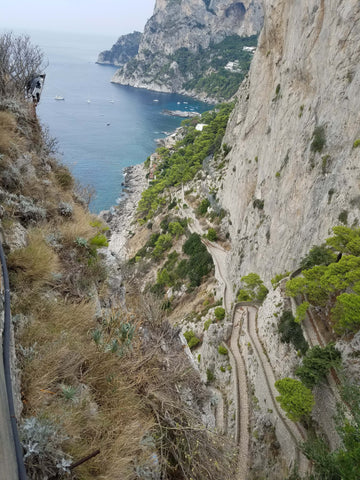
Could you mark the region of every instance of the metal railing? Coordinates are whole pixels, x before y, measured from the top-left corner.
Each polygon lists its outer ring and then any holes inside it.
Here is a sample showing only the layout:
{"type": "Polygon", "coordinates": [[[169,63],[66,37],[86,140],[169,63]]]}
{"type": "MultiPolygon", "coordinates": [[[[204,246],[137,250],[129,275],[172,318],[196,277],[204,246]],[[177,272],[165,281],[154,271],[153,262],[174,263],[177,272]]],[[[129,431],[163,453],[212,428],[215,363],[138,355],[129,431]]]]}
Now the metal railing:
{"type": "Polygon", "coordinates": [[[23,456],[23,450],[19,438],[13,398],[12,382],[11,377],[10,354],[11,324],[10,297],[10,288],[6,260],[2,244],[0,241],[0,258],[4,289],[4,318],[3,341],[3,360],[5,380],[11,427],[13,435],[14,447],[18,472],[18,476],[19,480],[27,480],[27,479],[23,456]]]}

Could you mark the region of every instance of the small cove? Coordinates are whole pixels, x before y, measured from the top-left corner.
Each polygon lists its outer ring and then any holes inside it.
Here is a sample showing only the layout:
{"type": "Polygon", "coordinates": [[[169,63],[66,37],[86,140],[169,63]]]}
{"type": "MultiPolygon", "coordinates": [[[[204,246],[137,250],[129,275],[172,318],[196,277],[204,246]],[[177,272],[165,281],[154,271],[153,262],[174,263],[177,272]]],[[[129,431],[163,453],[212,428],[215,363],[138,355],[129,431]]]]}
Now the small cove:
{"type": "Polygon", "coordinates": [[[39,45],[44,52],[49,64],[46,70],[46,81],[37,113],[41,123],[49,127],[50,134],[58,140],[62,160],[83,185],[92,185],[96,191],[96,198],[92,200],[90,207],[92,211],[97,212],[109,208],[117,202],[121,195],[124,167],[142,163],[156,148],[155,139],[163,137],[181,124],[181,118],[164,115],[162,110],[188,110],[200,113],[211,108],[207,104],[180,95],[159,93],[109,83],[116,67],[99,65],[95,63],[98,54],[102,49],[111,47],[113,40],[82,35],[74,35],[43,32],[31,35],[32,42],[39,45]],[[57,95],[64,97],[64,100],[54,100],[57,95]]]}

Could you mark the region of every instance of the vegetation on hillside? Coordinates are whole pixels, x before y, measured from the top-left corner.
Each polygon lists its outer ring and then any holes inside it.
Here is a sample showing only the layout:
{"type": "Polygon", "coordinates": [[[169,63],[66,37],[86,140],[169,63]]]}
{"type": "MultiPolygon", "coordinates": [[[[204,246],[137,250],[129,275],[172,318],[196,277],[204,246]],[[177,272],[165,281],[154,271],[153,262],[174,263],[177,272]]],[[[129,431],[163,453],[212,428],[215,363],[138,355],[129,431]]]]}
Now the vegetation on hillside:
{"type": "Polygon", "coordinates": [[[249,69],[253,54],[243,50],[243,46],[256,47],[257,43],[257,36],[245,37],[241,37],[234,35],[225,38],[222,42],[216,44],[212,43],[207,49],[201,50],[197,53],[191,53],[187,49],[183,48],[174,53],[172,59],[178,63],[180,72],[184,74],[191,72],[193,78],[184,83],[183,87],[189,91],[194,91],[197,93],[204,92],[211,97],[220,98],[225,100],[231,98],[236,92],[249,69]],[[225,68],[229,62],[234,62],[233,71],[225,68]]]}
{"type": "Polygon", "coordinates": [[[311,478],[315,480],[357,480],[360,476],[360,389],[359,385],[345,382],[341,390],[342,405],[338,404],[337,409],[337,428],[341,441],[339,447],[332,451],[323,437],[314,436],[304,443],[303,448],[305,454],[313,463],[314,468],[311,478]]]}
{"type": "Polygon", "coordinates": [[[306,295],[307,300],[310,304],[324,309],[327,308],[331,310],[331,320],[335,331],[340,334],[357,332],[360,328],[360,319],[359,315],[360,307],[360,229],[341,226],[333,227],[334,235],[326,240],[327,247],[322,247],[319,251],[319,255],[314,256],[315,246],[303,261],[304,265],[316,265],[302,271],[302,275],[287,282],[286,291],[289,296],[306,295]]]}
{"type": "Polygon", "coordinates": [[[310,390],[299,381],[291,378],[284,378],[275,382],[275,386],[281,395],[275,398],[280,404],[280,405],[285,412],[287,417],[295,422],[300,420],[310,414],[315,403],[314,397],[310,390]]]}
{"type": "Polygon", "coordinates": [[[133,75],[135,71],[139,74],[158,83],[168,84],[179,77],[183,79],[181,88],[198,94],[204,93],[209,97],[222,101],[230,99],[236,92],[240,84],[248,72],[253,54],[242,47],[257,47],[257,36],[243,37],[233,35],[227,37],[219,43],[211,43],[207,49],[200,48],[196,53],[185,47],[179,49],[172,54],[167,56],[149,51],[143,51],[144,59],[133,58],[126,65],[125,69],[128,76],[133,75]]]}
{"type": "Polygon", "coordinates": [[[179,185],[193,179],[196,173],[202,168],[202,164],[205,158],[211,155],[217,155],[220,151],[222,139],[224,135],[229,116],[234,104],[224,104],[215,110],[202,114],[200,119],[184,122],[185,134],[184,138],[176,143],[174,147],[170,149],[163,147],[157,149],[158,160],[154,172],[154,180],[151,181],[150,187],[143,192],[138,207],[138,214],[143,222],[152,218],[158,208],[166,203],[166,199],[162,195],[167,188],[179,185]],[[194,125],[199,122],[207,124],[201,132],[196,130],[194,125]]]}
{"type": "Polygon", "coordinates": [[[254,273],[249,273],[249,274],[241,278],[242,286],[237,293],[237,302],[248,301],[252,301],[263,302],[266,297],[268,293],[268,289],[266,288],[258,274],[254,273]]]}

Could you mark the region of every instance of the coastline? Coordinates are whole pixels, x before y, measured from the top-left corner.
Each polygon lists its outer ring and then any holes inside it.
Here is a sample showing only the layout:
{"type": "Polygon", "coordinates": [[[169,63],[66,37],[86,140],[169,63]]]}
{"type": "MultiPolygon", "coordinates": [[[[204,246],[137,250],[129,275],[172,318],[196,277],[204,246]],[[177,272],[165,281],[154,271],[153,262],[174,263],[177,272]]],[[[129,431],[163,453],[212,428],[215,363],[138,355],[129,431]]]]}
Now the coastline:
{"type": "Polygon", "coordinates": [[[126,167],[124,169],[124,196],[117,205],[106,211],[100,212],[100,216],[104,219],[109,226],[111,234],[109,242],[108,250],[122,260],[126,259],[127,252],[126,245],[128,239],[131,232],[131,226],[135,218],[137,206],[142,194],[143,190],[147,188],[148,184],[146,177],[146,170],[144,164],[142,163],[137,165],[126,167]]]}

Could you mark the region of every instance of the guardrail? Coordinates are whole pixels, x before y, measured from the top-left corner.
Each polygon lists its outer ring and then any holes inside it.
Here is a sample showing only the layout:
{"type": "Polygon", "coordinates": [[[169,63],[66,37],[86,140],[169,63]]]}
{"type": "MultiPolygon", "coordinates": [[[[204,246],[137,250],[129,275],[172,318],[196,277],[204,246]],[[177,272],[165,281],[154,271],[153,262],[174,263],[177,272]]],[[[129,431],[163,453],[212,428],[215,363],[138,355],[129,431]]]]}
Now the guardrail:
{"type": "Polygon", "coordinates": [[[3,361],[7,396],[11,427],[13,435],[14,447],[18,471],[18,476],[19,480],[27,480],[26,472],[23,457],[23,450],[19,438],[17,427],[17,423],[14,406],[12,386],[11,376],[10,357],[11,320],[10,301],[10,288],[6,260],[2,244],[0,241],[0,258],[2,274],[4,286],[4,318],[3,341],[3,361]]]}

